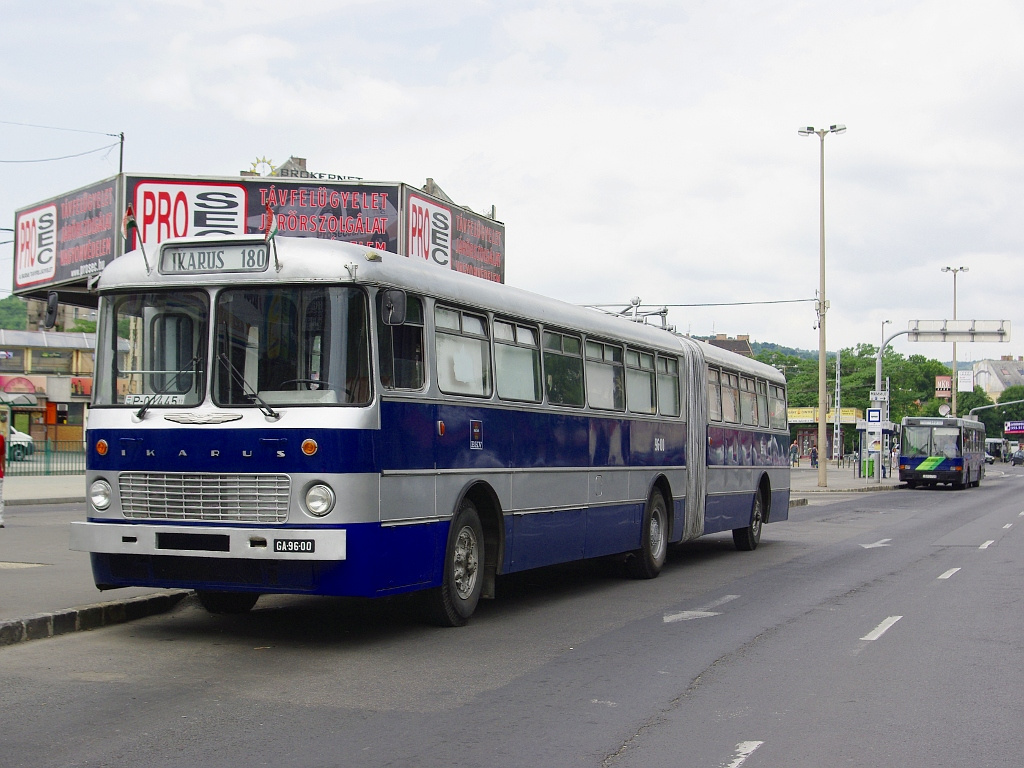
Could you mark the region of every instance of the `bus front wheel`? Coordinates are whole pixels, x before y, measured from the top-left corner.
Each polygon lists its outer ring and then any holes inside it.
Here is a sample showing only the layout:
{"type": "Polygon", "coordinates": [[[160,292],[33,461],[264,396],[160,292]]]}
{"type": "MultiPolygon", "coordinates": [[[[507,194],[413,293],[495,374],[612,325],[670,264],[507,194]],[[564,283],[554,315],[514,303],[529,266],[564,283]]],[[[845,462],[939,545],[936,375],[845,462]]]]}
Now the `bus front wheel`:
{"type": "Polygon", "coordinates": [[[452,627],[463,626],[476,609],[481,593],[484,571],[484,537],[478,511],[472,500],[464,499],[452,521],[443,566],[442,586],[430,590],[426,595],[428,612],[431,622],[441,627],[452,627]]]}
{"type": "Polygon", "coordinates": [[[764,511],[765,507],[762,493],[760,489],[755,492],[750,518],[750,523],[745,527],[732,530],[735,547],[741,551],[753,551],[758,545],[764,520],[764,511]]]}
{"type": "Polygon", "coordinates": [[[197,591],[197,596],[201,605],[209,612],[215,614],[244,614],[253,608],[259,597],[258,593],[235,592],[197,591]]]}

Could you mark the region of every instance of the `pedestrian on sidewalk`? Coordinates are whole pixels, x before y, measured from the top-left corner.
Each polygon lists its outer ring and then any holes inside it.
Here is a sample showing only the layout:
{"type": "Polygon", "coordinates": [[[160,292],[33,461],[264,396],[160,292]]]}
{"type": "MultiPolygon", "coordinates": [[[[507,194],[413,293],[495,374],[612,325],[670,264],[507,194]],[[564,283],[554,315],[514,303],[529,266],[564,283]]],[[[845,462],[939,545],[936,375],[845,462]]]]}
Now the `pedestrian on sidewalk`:
{"type": "Polygon", "coordinates": [[[796,440],[794,440],[790,448],[790,459],[792,467],[799,467],[799,449],[798,444],[796,440]]]}
{"type": "Polygon", "coordinates": [[[810,453],[811,467],[816,469],[818,466],[818,452],[816,446],[812,446],[810,453]]]}

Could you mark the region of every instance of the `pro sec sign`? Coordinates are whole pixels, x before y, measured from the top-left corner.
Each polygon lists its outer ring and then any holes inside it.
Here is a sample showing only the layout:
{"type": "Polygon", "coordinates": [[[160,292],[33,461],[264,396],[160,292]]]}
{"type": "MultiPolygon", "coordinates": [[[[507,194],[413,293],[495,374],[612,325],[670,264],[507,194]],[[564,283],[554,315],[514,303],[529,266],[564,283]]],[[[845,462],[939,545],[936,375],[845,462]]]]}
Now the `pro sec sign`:
{"type": "Polygon", "coordinates": [[[156,244],[173,237],[198,237],[246,234],[247,189],[239,184],[207,182],[169,181],[140,181],[134,190],[133,203],[140,239],[147,244],[156,244]]]}

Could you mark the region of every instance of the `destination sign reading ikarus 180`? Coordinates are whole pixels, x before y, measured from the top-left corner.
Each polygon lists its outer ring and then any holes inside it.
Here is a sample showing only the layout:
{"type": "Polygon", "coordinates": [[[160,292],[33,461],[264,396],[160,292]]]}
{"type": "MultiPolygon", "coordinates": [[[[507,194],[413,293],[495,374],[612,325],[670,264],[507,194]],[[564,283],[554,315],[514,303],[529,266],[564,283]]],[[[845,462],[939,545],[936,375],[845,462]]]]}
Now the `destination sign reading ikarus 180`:
{"type": "Polygon", "coordinates": [[[162,248],[160,271],[164,274],[187,274],[229,272],[248,272],[265,271],[269,263],[268,246],[264,243],[255,243],[227,244],[212,242],[207,246],[180,246],[168,245],[162,248]]]}

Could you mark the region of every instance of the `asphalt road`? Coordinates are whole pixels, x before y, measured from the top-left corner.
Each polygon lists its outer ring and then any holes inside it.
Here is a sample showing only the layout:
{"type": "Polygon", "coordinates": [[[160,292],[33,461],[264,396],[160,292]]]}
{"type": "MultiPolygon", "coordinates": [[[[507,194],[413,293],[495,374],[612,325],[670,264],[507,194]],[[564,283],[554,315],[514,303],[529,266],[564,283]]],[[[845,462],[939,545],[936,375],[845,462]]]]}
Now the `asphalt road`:
{"type": "Polygon", "coordinates": [[[502,581],[497,600],[484,602],[467,628],[433,629],[419,623],[412,602],[265,597],[247,617],[214,617],[188,599],[170,613],[101,629],[0,648],[0,766],[569,766],[725,768],[856,766],[1020,766],[1024,759],[1018,731],[1024,719],[1024,579],[1024,468],[999,468],[977,489],[824,494],[791,511],[791,521],[768,526],[756,552],[735,552],[730,536],[711,536],[675,551],[661,577],[646,583],[626,579],[604,562],[535,571],[502,581]]]}

